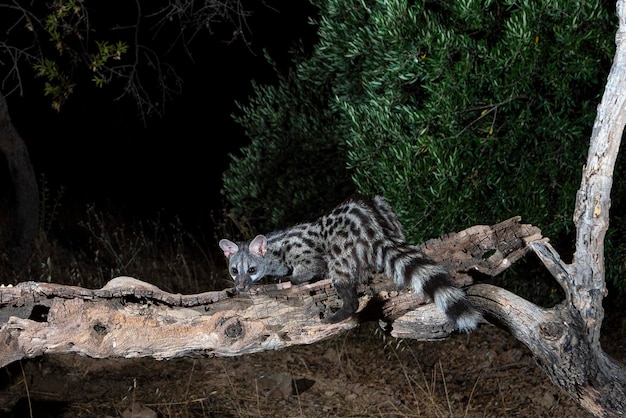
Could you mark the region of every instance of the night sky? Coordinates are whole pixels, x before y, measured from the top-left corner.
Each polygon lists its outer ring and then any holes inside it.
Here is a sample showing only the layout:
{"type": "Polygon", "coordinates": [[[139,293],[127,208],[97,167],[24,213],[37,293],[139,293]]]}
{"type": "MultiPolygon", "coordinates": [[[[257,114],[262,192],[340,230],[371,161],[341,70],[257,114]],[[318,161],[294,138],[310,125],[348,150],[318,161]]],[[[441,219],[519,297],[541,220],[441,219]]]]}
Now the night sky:
{"type": "Polygon", "coordinates": [[[229,27],[212,35],[204,33],[192,44],[195,64],[184,58],[176,63],[178,73],[184,81],[183,93],[167,104],[165,116],[161,119],[150,118],[145,128],[132,99],[114,100],[119,92],[82,85],[58,114],[50,108],[49,100],[43,97],[42,81],[28,80],[23,98],[16,94],[7,97],[10,113],[14,124],[27,144],[38,178],[44,173],[53,195],[62,185],[66,202],[95,203],[97,208],[115,208],[138,219],[160,213],[180,216],[186,225],[210,227],[210,211],[221,207],[222,198],[219,192],[223,173],[228,163],[227,152],[234,152],[249,141],[244,135],[242,128],[233,122],[231,115],[236,110],[235,101],[245,102],[251,91],[251,79],[264,84],[275,82],[274,74],[261,53],[265,47],[280,64],[289,62],[288,52],[299,38],[311,44],[316,30],[306,22],[314,9],[304,1],[256,3],[273,7],[259,6],[248,20],[247,45],[241,40],[229,43],[229,27]]]}

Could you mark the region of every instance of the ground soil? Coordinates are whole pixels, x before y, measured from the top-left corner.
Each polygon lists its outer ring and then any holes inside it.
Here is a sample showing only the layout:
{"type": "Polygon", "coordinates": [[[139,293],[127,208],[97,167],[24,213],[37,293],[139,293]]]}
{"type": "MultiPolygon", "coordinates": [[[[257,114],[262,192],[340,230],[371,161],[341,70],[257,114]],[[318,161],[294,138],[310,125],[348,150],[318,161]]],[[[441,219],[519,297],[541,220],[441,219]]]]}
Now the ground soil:
{"type": "MultiPolygon", "coordinates": [[[[528,350],[506,332],[492,326],[484,326],[469,335],[456,335],[444,341],[432,342],[402,341],[382,336],[375,323],[368,323],[339,337],[312,345],[231,358],[185,358],[163,361],[148,359],[93,359],[72,355],[51,355],[15,363],[0,371],[0,417],[29,417],[31,408],[38,417],[90,417],[95,416],[132,417],[391,417],[589,417],[587,413],[556,387],[536,365],[528,350]]],[[[617,328],[605,333],[604,347],[609,353],[623,362],[626,342],[617,328]]]]}

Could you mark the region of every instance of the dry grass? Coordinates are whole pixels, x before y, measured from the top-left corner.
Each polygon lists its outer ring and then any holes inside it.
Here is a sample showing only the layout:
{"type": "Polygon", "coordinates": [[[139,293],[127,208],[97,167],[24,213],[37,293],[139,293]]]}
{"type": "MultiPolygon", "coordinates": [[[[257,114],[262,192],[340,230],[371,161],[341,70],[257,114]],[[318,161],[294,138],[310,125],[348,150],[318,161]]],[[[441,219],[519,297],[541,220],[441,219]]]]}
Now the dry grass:
{"type": "MultiPolygon", "coordinates": [[[[277,353],[262,353],[238,359],[181,359],[162,363],[147,359],[125,360],[108,360],[78,359],[71,355],[48,357],[37,365],[30,360],[22,371],[23,378],[15,383],[22,385],[29,412],[41,405],[67,402],[57,416],[125,416],[148,417],[153,413],[168,417],[313,417],[322,416],[345,417],[451,417],[469,409],[469,405],[459,404],[447,395],[442,364],[429,375],[413,363],[416,353],[406,344],[384,342],[374,331],[376,327],[365,327],[352,333],[309,347],[297,347],[277,353]],[[62,393],[43,390],[62,378],[65,370],[67,382],[62,393]],[[373,362],[382,352],[385,359],[382,370],[373,362]],[[33,382],[31,391],[29,381],[33,382]]],[[[14,391],[19,392],[19,387],[12,387],[14,391]]]]}
{"type": "MultiPolygon", "coordinates": [[[[58,203],[43,205],[54,213],[42,213],[39,237],[36,242],[35,250],[27,266],[18,271],[14,270],[9,262],[5,244],[5,252],[0,255],[0,274],[5,284],[27,281],[53,282],[91,288],[100,288],[113,277],[128,275],[150,282],[170,292],[193,293],[227,287],[230,283],[224,279],[225,264],[221,257],[216,261],[215,251],[217,247],[213,236],[207,236],[205,230],[194,234],[189,232],[177,216],[164,220],[159,213],[149,220],[126,221],[121,214],[101,210],[93,205],[86,205],[79,209],[75,207],[68,211],[58,203]]],[[[0,231],[9,232],[7,218],[0,207],[0,231]]],[[[0,241],[7,243],[10,238],[0,232],[0,241]]]]}

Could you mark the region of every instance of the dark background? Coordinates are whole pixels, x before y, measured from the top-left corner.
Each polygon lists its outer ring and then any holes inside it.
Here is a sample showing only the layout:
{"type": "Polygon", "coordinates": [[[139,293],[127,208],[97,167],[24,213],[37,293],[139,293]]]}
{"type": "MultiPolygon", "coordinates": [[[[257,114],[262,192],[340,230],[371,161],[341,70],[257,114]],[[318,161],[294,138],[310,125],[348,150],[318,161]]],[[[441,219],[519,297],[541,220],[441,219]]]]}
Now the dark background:
{"type": "MultiPolygon", "coordinates": [[[[275,73],[262,55],[265,48],[282,69],[290,63],[289,52],[301,38],[308,45],[314,42],[315,28],[307,22],[316,9],[303,1],[253,2],[246,7],[253,12],[245,21],[245,37],[232,38],[233,27],[229,24],[213,25],[211,35],[207,30],[192,42],[193,62],[179,50],[163,59],[173,63],[184,82],[182,94],[167,103],[164,117],[142,120],[131,97],[115,100],[121,91],[110,88],[99,89],[87,83],[80,85],[59,113],[51,109],[49,99],[43,96],[43,81],[25,78],[23,96],[15,93],[7,97],[10,113],[14,124],[27,144],[39,181],[45,175],[48,192],[52,198],[63,188],[61,204],[66,206],[93,203],[102,210],[113,208],[125,216],[136,219],[153,216],[157,213],[168,216],[179,215],[184,224],[206,228],[211,226],[210,212],[223,206],[219,190],[222,184],[222,173],[228,165],[228,154],[249,142],[240,126],[234,123],[230,114],[236,111],[235,101],[245,102],[252,92],[251,79],[263,84],[275,82],[275,73]]],[[[6,167],[2,184],[9,187],[6,167]]],[[[32,74],[25,70],[26,77],[32,74]]]]}

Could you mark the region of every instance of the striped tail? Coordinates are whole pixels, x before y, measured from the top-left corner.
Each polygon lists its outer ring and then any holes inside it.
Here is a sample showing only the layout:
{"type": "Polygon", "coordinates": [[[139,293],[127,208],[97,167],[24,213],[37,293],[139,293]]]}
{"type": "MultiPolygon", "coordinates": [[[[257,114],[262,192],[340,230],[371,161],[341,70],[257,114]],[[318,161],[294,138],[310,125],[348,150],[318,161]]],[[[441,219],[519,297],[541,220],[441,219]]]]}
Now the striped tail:
{"type": "Polygon", "coordinates": [[[426,258],[421,252],[405,243],[396,242],[396,245],[383,249],[384,270],[386,275],[393,278],[396,285],[400,290],[410,284],[416,293],[424,293],[433,300],[438,309],[445,313],[449,319],[455,323],[458,330],[464,332],[468,332],[476,328],[480,315],[469,303],[463,290],[454,286],[448,273],[442,266],[426,258]]]}

